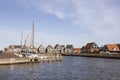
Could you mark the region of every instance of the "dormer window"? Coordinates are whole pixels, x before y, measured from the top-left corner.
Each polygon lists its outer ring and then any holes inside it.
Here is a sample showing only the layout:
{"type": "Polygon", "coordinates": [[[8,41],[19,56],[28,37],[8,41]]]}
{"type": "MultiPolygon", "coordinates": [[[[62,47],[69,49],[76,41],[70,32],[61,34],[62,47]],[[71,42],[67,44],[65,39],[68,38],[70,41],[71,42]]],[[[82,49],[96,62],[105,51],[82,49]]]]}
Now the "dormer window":
{"type": "Polygon", "coordinates": [[[116,51],[116,48],[113,48],[113,51],[116,51]]]}

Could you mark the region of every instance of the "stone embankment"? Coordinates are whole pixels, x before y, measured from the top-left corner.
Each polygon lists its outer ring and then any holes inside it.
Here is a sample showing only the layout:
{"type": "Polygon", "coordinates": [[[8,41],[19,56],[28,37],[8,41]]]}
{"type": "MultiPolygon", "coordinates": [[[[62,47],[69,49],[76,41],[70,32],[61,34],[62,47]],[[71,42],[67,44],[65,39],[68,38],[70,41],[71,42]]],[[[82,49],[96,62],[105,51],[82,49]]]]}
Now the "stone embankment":
{"type": "Polygon", "coordinates": [[[116,59],[120,59],[120,54],[112,54],[100,53],[81,53],[79,54],[61,54],[64,56],[73,56],[84,57],[88,57],[101,58],[107,58],[116,59]]]}

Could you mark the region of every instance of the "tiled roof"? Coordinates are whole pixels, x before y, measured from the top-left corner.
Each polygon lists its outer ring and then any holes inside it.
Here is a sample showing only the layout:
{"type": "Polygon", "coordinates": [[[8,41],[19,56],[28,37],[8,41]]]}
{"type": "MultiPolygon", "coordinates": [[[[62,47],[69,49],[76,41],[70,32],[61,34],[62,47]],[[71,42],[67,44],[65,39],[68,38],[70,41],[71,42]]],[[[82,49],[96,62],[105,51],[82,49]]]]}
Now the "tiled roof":
{"type": "Polygon", "coordinates": [[[62,47],[66,47],[64,45],[60,45],[62,47]]]}
{"type": "Polygon", "coordinates": [[[67,45],[66,48],[68,49],[73,48],[73,45],[67,45]]]}
{"type": "Polygon", "coordinates": [[[120,50],[120,44],[117,44],[117,45],[120,50]]]}
{"type": "MultiPolygon", "coordinates": [[[[10,45],[9,48],[21,48],[21,45],[10,45]]],[[[22,46],[23,46],[23,45],[22,44],[22,46]]]]}
{"type": "Polygon", "coordinates": [[[50,45],[49,46],[48,44],[47,49],[49,48],[53,48],[52,49],[54,48],[50,45]]]}
{"type": "Polygon", "coordinates": [[[87,46],[86,44],[85,49],[90,49],[94,43],[95,42],[90,42],[92,43],[87,43],[87,46]]]}
{"type": "Polygon", "coordinates": [[[110,52],[111,51],[119,51],[119,49],[117,45],[115,44],[108,44],[106,45],[110,52]]]}
{"type": "Polygon", "coordinates": [[[39,47],[40,49],[40,47],[44,47],[45,49],[45,46],[41,44],[39,47]]]}
{"type": "Polygon", "coordinates": [[[85,49],[85,46],[84,46],[80,49],[83,50],[85,49]]]}
{"type": "Polygon", "coordinates": [[[74,48],[74,50],[82,50],[79,48],[74,48]]]}

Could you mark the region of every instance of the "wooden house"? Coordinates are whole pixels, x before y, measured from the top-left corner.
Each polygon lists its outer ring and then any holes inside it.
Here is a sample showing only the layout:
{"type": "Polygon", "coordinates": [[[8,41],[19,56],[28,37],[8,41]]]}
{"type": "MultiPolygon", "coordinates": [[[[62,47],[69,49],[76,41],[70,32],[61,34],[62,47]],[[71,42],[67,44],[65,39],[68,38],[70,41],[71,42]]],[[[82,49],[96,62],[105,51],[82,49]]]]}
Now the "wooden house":
{"type": "Polygon", "coordinates": [[[46,49],[46,53],[53,53],[54,52],[54,48],[50,45],[48,45],[46,49]]]}
{"type": "Polygon", "coordinates": [[[79,48],[74,48],[74,53],[77,54],[81,53],[81,49],[79,48]]]}
{"type": "Polygon", "coordinates": [[[38,49],[38,52],[44,54],[42,53],[46,53],[46,47],[45,49],[44,45],[40,45],[38,49]]]}
{"type": "Polygon", "coordinates": [[[106,44],[105,46],[104,44],[103,51],[104,53],[113,54],[119,53],[120,50],[118,46],[116,45],[118,44],[106,44]]]}
{"type": "Polygon", "coordinates": [[[65,51],[65,46],[63,45],[56,44],[54,48],[55,53],[64,53],[65,51]]]}
{"type": "Polygon", "coordinates": [[[81,49],[81,53],[85,53],[86,51],[85,47],[84,45],[81,49]]]}
{"type": "Polygon", "coordinates": [[[81,49],[83,53],[98,53],[99,52],[99,48],[97,44],[94,42],[89,42],[91,43],[87,43],[86,46],[82,47],[82,49],[81,49]]]}
{"type": "Polygon", "coordinates": [[[74,46],[72,45],[66,45],[65,52],[65,53],[69,54],[73,54],[74,52],[74,46]]]}
{"type": "Polygon", "coordinates": [[[117,44],[117,45],[119,49],[119,54],[120,52],[120,44],[117,44]]]}
{"type": "Polygon", "coordinates": [[[22,46],[20,45],[11,45],[3,50],[5,51],[3,52],[21,52],[22,48],[22,46]]]}

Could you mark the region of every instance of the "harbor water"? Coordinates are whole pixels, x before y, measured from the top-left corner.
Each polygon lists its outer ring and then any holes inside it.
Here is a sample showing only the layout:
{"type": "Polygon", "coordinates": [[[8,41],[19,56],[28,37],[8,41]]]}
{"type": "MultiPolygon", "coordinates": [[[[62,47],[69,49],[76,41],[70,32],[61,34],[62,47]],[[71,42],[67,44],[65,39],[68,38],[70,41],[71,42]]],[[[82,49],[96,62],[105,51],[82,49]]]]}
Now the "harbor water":
{"type": "Polygon", "coordinates": [[[79,57],[64,56],[62,61],[47,62],[33,63],[20,64],[10,65],[0,65],[0,80],[119,80],[120,78],[120,60],[118,59],[111,59],[97,58],[79,57]]]}

